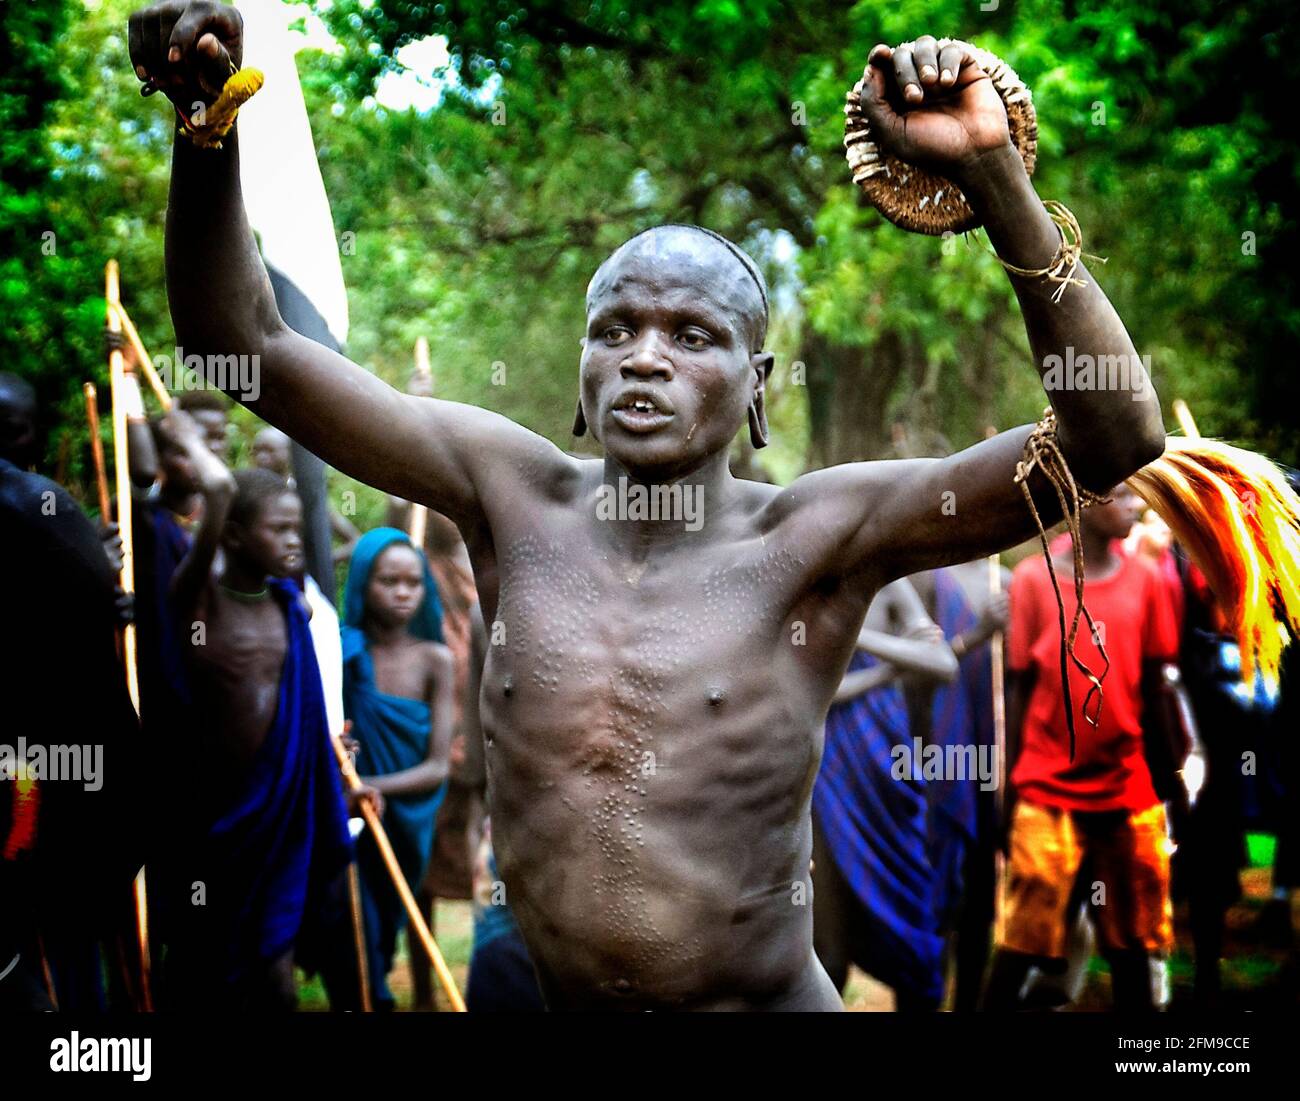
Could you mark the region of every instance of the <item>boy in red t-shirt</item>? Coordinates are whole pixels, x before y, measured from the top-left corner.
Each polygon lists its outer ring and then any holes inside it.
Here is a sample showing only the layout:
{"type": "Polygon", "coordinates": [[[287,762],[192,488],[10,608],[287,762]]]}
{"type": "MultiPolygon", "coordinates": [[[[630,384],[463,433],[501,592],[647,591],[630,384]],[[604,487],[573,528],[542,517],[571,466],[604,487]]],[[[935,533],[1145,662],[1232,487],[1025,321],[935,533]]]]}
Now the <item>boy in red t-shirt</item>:
{"type": "MultiPolygon", "coordinates": [[[[1157,714],[1143,703],[1154,698],[1162,663],[1177,659],[1178,637],[1171,604],[1155,571],[1141,557],[1125,555],[1119,545],[1137,519],[1140,503],[1131,490],[1121,484],[1107,503],[1084,510],[1080,521],[1086,605],[1096,625],[1096,639],[1082,621],[1075,653],[1095,673],[1106,666],[1095,640],[1099,638],[1109,658],[1099,725],[1094,728],[1082,716],[1090,682],[1072,663],[1068,675],[1078,743],[1070,760],[1059,652],[1061,637],[1057,605],[1046,563],[1035,555],[1015,570],[1010,591],[1011,617],[1008,634],[1008,760],[1011,764],[1009,862],[994,962],[986,994],[986,1009],[1013,1009],[1030,966],[1065,959],[1069,917],[1082,895],[1089,897],[1104,956],[1111,967],[1115,1008],[1152,1008],[1148,956],[1172,947],[1172,913],[1169,885],[1170,846],[1163,812],[1144,753],[1143,714],[1157,714]]],[[[1075,611],[1073,554],[1068,544],[1054,560],[1069,624],[1075,611]]]]}

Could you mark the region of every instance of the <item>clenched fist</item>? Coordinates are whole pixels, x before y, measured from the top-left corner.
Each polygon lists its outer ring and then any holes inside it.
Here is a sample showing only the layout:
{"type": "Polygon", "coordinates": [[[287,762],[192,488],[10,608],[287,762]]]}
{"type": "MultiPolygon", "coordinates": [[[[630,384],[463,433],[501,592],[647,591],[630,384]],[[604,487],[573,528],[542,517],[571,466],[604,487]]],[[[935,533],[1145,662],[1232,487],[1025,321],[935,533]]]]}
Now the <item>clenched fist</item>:
{"type": "Polygon", "coordinates": [[[1005,108],[988,75],[980,68],[967,44],[926,35],[894,48],[881,44],[872,48],[861,86],[861,110],[872,126],[873,137],[887,153],[960,181],[966,168],[984,154],[1011,145],[1005,108]]]}
{"type": "Polygon", "coordinates": [[[136,12],[129,17],[129,53],[136,75],[146,83],[146,93],[160,89],[188,118],[199,104],[210,104],[216,99],[229,76],[242,62],[242,16],[235,8],[206,0],[167,0],[136,12]]]}

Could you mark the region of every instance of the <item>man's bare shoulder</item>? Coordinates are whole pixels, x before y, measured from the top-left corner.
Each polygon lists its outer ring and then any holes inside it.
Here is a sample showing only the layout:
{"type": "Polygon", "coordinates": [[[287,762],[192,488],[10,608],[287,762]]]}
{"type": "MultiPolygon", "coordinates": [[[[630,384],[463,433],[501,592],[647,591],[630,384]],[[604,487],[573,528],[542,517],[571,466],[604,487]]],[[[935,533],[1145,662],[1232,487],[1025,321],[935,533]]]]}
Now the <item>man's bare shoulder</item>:
{"type": "Polygon", "coordinates": [[[580,477],[582,460],[567,454],[548,439],[502,414],[470,404],[426,397],[405,396],[415,407],[430,433],[450,433],[480,461],[474,465],[477,472],[499,488],[503,482],[524,483],[548,495],[561,497],[572,492],[580,477]]]}
{"type": "Polygon", "coordinates": [[[796,517],[836,530],[850,531],[862,522],[862,508],[870,507],[874,500],[895,489],[915,473],[917,460],[875,460],[841,464],[807,472],[785,487],[761,486],[768,492],[763,501],[766,525],[774,527],[796,517]],[[850,500],[854,507],[844,507],[850,500]]]}

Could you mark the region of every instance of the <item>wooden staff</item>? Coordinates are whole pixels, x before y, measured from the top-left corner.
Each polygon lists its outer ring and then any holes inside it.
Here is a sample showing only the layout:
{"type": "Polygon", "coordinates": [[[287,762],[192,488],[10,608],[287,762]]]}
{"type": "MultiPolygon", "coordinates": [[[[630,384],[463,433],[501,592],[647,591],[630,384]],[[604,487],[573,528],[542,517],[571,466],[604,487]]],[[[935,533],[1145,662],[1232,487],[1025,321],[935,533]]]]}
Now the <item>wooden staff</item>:
{"type": "MultiPolygon", "coordinates": [[[[348,888],[360,993],[361,1012],[368,1013],[372,1012],[371,994],[369,987],[369,970],[365,939],[364,915],[362,905],[359,874],[355,859],[348,866],[348,888]]],[[[344,726],[344,735],[348,733],[352,726],[352,720],[346,720],[344,726]]]]}
{"type": "MultiPolygon", "coordinates": [[[[997,781],[995,791],[995,818],[998,828],[1002,828],[1006,802],[1005,794],[1009,769],[1007,763],[1006,713],[1004,683],[1004,631],[997,631],[990,637],[991,678],[994,743],[997,766],[997,781]]],[[[1006,872],[1006,857],[1000,845],[995,848],[995,936],[1001,937],[1002,905],[1006,872]]],[[[1001,562],[999,554],[993,553],[987,559],[989,600],[1002,592],[1001,562]]],[[[997,429],[989,424],[985,430],[985,438],[990,439],[997,435],[997,429]]]]}
{"type": "Polygon", "coordinates": [[[59,1006],[55,984],[45,947],[43,937],[38,929],[37,936],[37,949],[40,959],[43,980],[48,998],[54,1011],[58,1012],[59,1006]]]}
{"type": "MultiPolygon", "coordinates": [[[[412,544],[423,551],[427,527],[428,511],[426,506],[412,502],[408,526],[408,534],[412,544]]],[[[420,335],[415,344],[415,368],[417,376],[432,382],[432,371],[427,339],[420,335]]]]}
{"type": "Polygon", "coordinates": [[[427,527],[428,511],[426,506],[412,502],[408,528],[408,532],[411,543],[417,550],[423,551],[427,527]]]}
{"type": "Polygon", "coordinates": [[[432,370],[427,339],[423,336],[419,336],[415,345],[415,367],[417,374],[428,380],[432,381],[432,370]]]}
{"type": "MultiPolygon", "coordinates": [[[[115,348],[109,352],[110,386],[119,534],[122,546],[122,563],[119,583],[125,593],[134,594],[134,553],[127,431],[127,414],[124,400],[125,366],[121,351],[115,348]]],[[[134,891],[136,926],[141,965],[141,1005],[145,1012],[152,1012],[147,900],[145,874],[143,866],[135,878],[134,891]]],[[[123,652],[129,696],[138,716],[140,708],[135,622],[128,622],[123,629],[123,652]]],[[[111,333],[121,332],[119,271],[116,260],[109,260],[105,268],[106,320],[111,333]]]]}
{"type": "MultiPolygon", "coordinates": [[[[448,967],[421,913],[418,905],[402,873],[382,823],[367,799],[360,802],[362,815],[371,831],[391,878],[407,912],[412,927],[416,932],[455,1011],[466,1012],[465,1004],[448,967]]],[[[363,786],[348,755],[337,737],[331,734],[331,740],[341,773],[350,791],[360,790],[363,786]]]]}
{"type": "Polygon", "coordinates": [[[149,383],[164,411],[171,410],[174,401],[157,372],[152,359],[145,348],[133,323],[119,301],[115,307],[122,330],[131,344],[142,372],[149,383]]]}
{"type": "Polygon", "coordinates": [[[369,987],[369,974],[359,876],[356,862],[354,861],[348,867],[348,888],[357,963],[361,1010],[364,1014],[372,1012],[371,993],[369,987]]]}
{"type": "Polygon", "coordinates": [[[1173,412],[1185,436],[1189,438],[1200,438],[1200,434],[1189,407],[1182,398],[1173,400],[1173,412]]]}
{"type": "MultiPolygon", "coordinates": [[[[998,773],[995,791],[995,819],[999,829],[1003,828],[1006,799],[1005,793],[1008,775],[1005,696],[1004,689],[1004,633],[999,630],[994,633],[990,640],[992,703],[995,753],[998,773]]],[[[995,934],[999,939],[1002,935],[1003,905],[1007,867],[1007,857],[999,844],[995,849],[995,934]]],[[[987,557],[990,600],[1002,592],[1001,565],[999,555],[995,553],[987,557]]]]}
{"type": "MultiPolygon", "coordinates": [[[[995,798],[1000,821],[1004,800],[1004,790],[1007,770],[1005,757],[1006,749],[1006,715],[1004,685],[1004,632],[998,629],[991,637],[992,698],[995,745],[998,757],[999,774],[995,798]]],[[[993,554],[988,557],[988,570],[990,599],[1002,592],[1001,566],[999,554],[993,554]]]]}
{"type": "Polygon", "coordinates": [[[99,420],[96,388],[93,383],[87,382],[83,386],[90,437],[93,463],[95,471],[98,501],[101,523],[108,524],[111,519],[111,510],[105,462],[99,420]]]}
{"type": "MultiPolygon", "coordinates": [[[[1007,757],[1006,714],[1004,684],[1004,632],[998,629],[990,638],[993,725],[998,772],[995,799],[997,821],[1001,823],[1006,801],[1005,792],[1008,772],[1007,757]]],[[[990,600],[1002,592],[1001,565],[999,555],[993,554],[988,557],[988,571],[990,600]]]]}
{"type": "MultiPolygon", "coordinates": [[[[122,546],[121,586],[126,593],[134,594],[134,556],[126,408],[123,396],[125,381],[125,366],[121,351],[115,348],[109,352],[110,384],[116,493],[118,508],[118,523],[122,546]]],[[[139,694],[135,624],[129,622],[124,629],[124,651],[128,688],[133,705],[139,714],[139,694]]],[[[117,306],[119,299],[119,275],[116,260],[110,260],[106,267],[107,324],[110,332],[121,333],[120,316],[117,306]]]]}

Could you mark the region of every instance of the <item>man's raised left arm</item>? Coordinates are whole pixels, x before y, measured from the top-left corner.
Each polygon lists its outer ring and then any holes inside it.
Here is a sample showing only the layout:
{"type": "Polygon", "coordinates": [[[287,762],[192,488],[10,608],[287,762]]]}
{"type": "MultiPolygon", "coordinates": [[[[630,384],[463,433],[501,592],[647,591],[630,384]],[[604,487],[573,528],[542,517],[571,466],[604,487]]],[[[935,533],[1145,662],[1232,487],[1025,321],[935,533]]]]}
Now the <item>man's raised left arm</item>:
{"type": "MultiPolygon", "coordinates": [[[[1042,274],[1016,274],[1011,267],[1037,273],[1053,267],[1062,255],[1063,235],[1036,193],[1010,135],[1002,99],[965,44],[941,42],[927,36],[897,48],[878,46],[872,51],[860,96],[876,140],[891,153],[956,181],[980,219],[1020,301],[1033,358],[1056,416],[1057,438],[1076,482],[1088,490],[1104,492],[1161,454],[1165,435],[1158,400],[1122,320],[1081,260],[1065,285],[1042,274]]],[[[1013,475],[1032,427],[1022,425],[947,458],[851,464],[807,475],[809,496],[818,498],[844,536],[831,568],[844,573],[864,572],[878,582],[935,566],[970,560],[1022,541],[1036,530],[1013,475]]],[[[1061,518],[1054,491],[1039,474],[1029,481],[1045,525],[1061,518]]]]}

